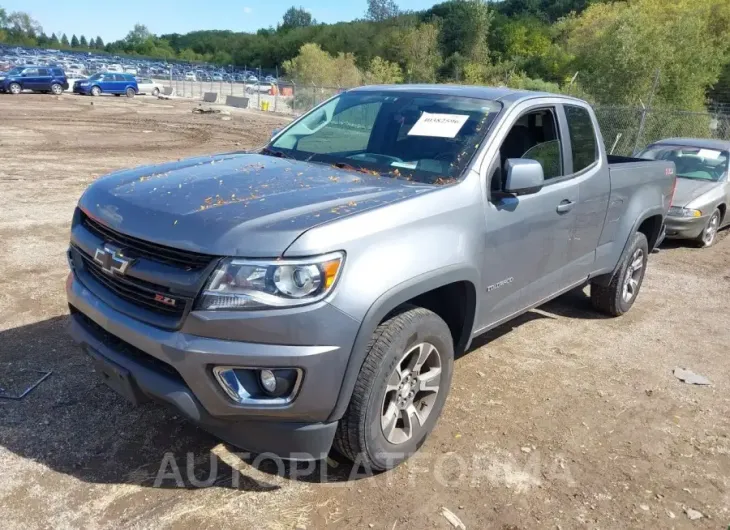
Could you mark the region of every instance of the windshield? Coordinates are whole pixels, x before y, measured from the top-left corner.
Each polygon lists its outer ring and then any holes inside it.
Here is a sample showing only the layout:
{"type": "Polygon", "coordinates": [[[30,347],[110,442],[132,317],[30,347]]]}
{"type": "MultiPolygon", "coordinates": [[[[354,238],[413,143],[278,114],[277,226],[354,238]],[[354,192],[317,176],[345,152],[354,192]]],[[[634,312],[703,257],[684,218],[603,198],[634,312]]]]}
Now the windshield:
{"type": "Polygon", "coordinates": [[[103,74],[101,73],[96,73],[89,77],[88,80],[93,81],[93,80],[97,80],[101,78],[103,74]]]}
{"type": "Polygon", "coordinates": [[[728,160],[730,156],[728,151],[695,147],[658,145],[648,147],[640,156],[642,158],[671,161],[675,163],[678,178],[714,181],[719,181],[728,170],[728,160]]]}
{"type": "Polygon", "coordinates": [[[5,74],[9,76],[20,75],[24,69],[23,67],[16,67],[11,69],[5,74]]]}
{"type": "Polygon", "coordinates": [[[459,177],[502,108],[500,103],[490,100],[432,94],[401,93],[392,91],[373,92],[367,91],[341,94],[303,117],[273,141],[262,152],[302,160],[326,163],[346,168],[437,184],[452,182],[459,177]]]}

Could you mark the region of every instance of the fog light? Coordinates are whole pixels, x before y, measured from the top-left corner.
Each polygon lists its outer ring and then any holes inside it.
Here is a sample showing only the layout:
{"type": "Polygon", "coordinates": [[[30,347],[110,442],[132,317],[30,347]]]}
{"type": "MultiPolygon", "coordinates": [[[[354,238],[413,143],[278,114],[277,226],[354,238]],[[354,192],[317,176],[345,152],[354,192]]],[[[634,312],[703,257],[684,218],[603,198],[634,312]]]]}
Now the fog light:
{"type": "Polygon", "coordinates": [[[241,404],[269,406],[281,406],[289,403],[295,398],[303,378],[303,370],[296,368],[249,368],[225,366],[217,366],[212,369],[215,378],[229,397],[241,404]]]}
{"type": "Polygon", "coordinates": [[[264,390],[270,393],[274,393],[276,389],[277,383],[276,378],[274,374],[271,370],[262,370],[260,373],[260,381],[264,390]]]}

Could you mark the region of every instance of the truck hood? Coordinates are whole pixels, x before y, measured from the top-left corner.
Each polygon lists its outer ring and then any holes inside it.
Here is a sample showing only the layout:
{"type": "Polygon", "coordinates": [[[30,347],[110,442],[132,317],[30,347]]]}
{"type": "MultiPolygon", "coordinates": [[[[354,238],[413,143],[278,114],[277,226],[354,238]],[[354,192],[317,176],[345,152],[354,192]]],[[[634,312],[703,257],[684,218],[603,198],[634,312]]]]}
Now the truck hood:
{"type": "Polygon", "coordinates": [[[146,166],[117,172],[100,179],[90,186],[81,198],[79,206],[86,214],[123,233],[159,244],[208,254],[253,257],[277,257],[301,234],[315,226],[436,189],[433,185],[416,184],[403,180],[343,170],[328,165],[243,153],[230,153],[212,156],[194,158],[156,166],[146,166]]]}
{"type": "Polygon", "coordinates": [[[698,179],[693,179],[678,177],[672,203],[676,206],[683,207],[690,203],[690,202],[718,186],[722,183],[698,179]]]}

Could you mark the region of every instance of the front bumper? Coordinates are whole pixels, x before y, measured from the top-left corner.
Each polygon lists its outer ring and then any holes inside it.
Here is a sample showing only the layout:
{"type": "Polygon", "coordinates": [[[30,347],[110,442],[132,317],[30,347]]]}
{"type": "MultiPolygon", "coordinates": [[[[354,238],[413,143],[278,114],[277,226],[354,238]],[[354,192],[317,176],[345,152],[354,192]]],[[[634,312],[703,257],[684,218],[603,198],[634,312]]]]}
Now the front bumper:
{"type": "Polygon", "coordinates": [[[687,218],[667,216],[665,222],[667,238],[686,239],[693,239],[699,237],[707,224],[709,217],[705,216],[687,218]]]}
{"type": "MultiPolygon", "coordinates": [[[[347,338],[338,344],[327,346],[307,346],[279,345],[208,337],[189,333],[193,331],[208,334],[225,333],[233,327],[244,330],[251,324],[241,321],[223,320],[210,316],[190,314],[181,331],[167,331],[146,324],[116,311],[99,299],[71,272],[67,282],[67,297],[72,310],[70,334],[93,357],[99,356],[129,372],[130,378],[141,394],[170,404],[185,416],[213,434],[234,445],[255,452],[271,452],[283,457],[303,459],[303,452],[318,458],[329,451],[338,422],[326,422],[336,403],[349,355],[359,323],[325,303],[304,312],[269,317],[264,328],[278,325],[278,336],[282,342],[297,335],[294,326],[307,327],[311,322],[306,313],[315,314],[321,325],[338,329],[338,336],[347,338]],[[226,394],[212,375],[212,368],[219,365],[251,367],[293,367],[302,369],[303,379],[296,397],[290,404],[276,406],[237,404],[226,394]],[[325,316],[331,320],[319,320],[325,316]]],[[[330,333],[320,332],[325,337],[330,333]]]]}

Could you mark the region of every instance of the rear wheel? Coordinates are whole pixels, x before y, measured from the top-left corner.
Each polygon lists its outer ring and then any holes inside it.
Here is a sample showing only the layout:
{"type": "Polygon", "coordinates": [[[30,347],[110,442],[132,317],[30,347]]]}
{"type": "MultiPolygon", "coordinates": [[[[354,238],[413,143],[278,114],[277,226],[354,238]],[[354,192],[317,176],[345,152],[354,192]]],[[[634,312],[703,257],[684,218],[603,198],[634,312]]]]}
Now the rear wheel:
{"type": "Polygon", "coordinates": [[[126,97],[131,98],[132,98],[136,95],[136,91],[132,88],[130,87],[126,89],[126,97]]]}
{"type": "Polygon", "coordinates": [[[91,95],[96,97],[101,95],[101,89],[97,86],[95,86],[91,88],[90,93],[91,95]]]}
{"type": "Polygon", "coordinates": [[[62,85],[55,83],[51,85],[51,92],[56,95],[60,95],[63,93],[63,89],[62,85]]]}
{"type": "Polygon", "coordinates": [[[160,92],[160,91],[158,88],[154,88],[152,92],[152,95],[156,97],[159,96],[160,92]]]}
{"type": "Polygon", "coordinates": [[[339,423],[334,445],[337,450],[351,460],[377,471],[392,468],[404,461],[418,450],[434,427],[442,410],[449,390],[453,368],[453,342],[449,328],[439,316],[424,308],[413,307],[381,323],[371,338],[365,360],[358,376],[348,409],[339,423]]]}
{"type": "Polygon", "coordinates": [[[719,209],[715,209],[703,231],[698,238],[697,242],[701,247],[706,248],[712,246],[716,241],[721,219],[721,213],[719,209]]]}
{"type": "Polygon", "coordinates": [[[21,93],[22,89],[20,84],[16,83],[11,83],[8,88],[8,91],[12,94],[16,95],[21,93]]]}
{"type": "Polygon", "coordinates": [[[648,242],[646,236],[642,233],[638,232],[633,235],[631,242],[610,283],[606,287],[597,283],[592,283],[590,289],[591,300],[594,307],[600,311],[612,316],[621,316],[631,308],[637,297],[644,278],[648,256],[648,242]]]}

